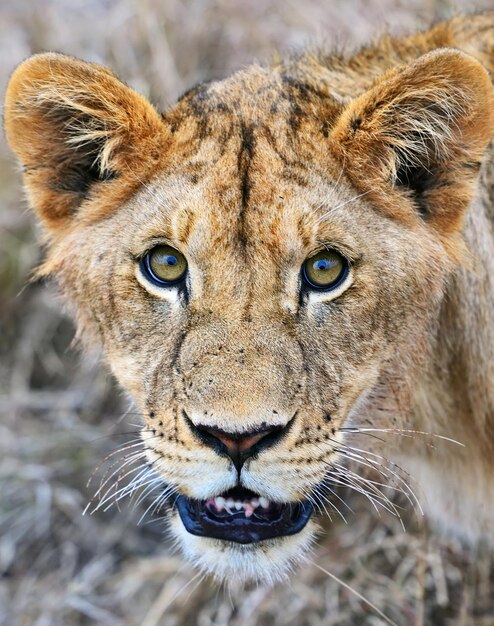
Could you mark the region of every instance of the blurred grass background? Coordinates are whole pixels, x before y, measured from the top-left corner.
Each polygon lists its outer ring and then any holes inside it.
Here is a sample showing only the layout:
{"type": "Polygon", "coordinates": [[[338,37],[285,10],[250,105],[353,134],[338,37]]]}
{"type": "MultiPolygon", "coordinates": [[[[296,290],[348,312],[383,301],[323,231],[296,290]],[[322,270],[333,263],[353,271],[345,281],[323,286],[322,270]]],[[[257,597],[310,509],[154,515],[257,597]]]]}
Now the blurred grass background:
{"type": "MultiPolygon", "coordinates": [[[[83,516],[82,512],[96,487],[85,484],[105,456],[134,435],[136,418],[108,375],[93,362],[81,359],[70,346],[74,331],[50,285],[28,284],[29,276],[40,257],[34,220],[23,201],[19,171],[2,137],[0,145],[0,622],[5,626],[192,626],[278,626],[376,625],[385,623],[369,606],[312,563],[295,573],[290,582],[272,589],[253,588],[231,595],[198,578],[169,548],[161,521],[148,516],[138,525],[147,504],[83,516]]],[[[160,108],[166,107],[183,91],[201,79],[221,77],[255,59],[268,60],[272,53],[314,44],[354,46],[380,34],[387,26],[395,32],[408,32],[459,10],[494,8],[494,1],[452,3],[447,0],[245,0],[236,2],[225,0],[44,0],[0,0],[0,93],[4,92],[8,77],[15,65],[32,53],[51,49],[109,65],[130,85],[147,95],[160,108]]],[[[492,559],[486,550],[469,553],[456,544],[431,538],[422,522],[410,520],[407,533],[402,532],[397,520],[380,518],[364,504],[356,501],[347,526],[335,522],[310,559],[345,581],[401,626],[438,625],[492,626],[494,622],[494,589],[492,559]]]]}

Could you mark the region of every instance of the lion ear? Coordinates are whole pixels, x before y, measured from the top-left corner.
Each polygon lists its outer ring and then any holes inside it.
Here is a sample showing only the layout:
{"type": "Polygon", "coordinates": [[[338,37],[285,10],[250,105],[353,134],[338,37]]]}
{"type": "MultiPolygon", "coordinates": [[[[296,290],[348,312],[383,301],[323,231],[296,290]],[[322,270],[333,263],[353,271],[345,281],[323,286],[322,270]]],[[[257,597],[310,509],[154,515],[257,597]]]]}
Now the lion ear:
{"type": "Polygon", "coordinates": [[[472,198],[481,160],[494,131],[494,104],[492,83],[486,70],[473,58],[457,50],[441,49],[423,56],[405,68],[387,73],[368,91],[350,103],[339,118],[332,132],[332,148],[344,165],[356,186],[377,198],[389,211],[399,214],[404,196],[411,201],[416,211],[444,235],[453,234],[461,228],[463,215],[472,198]]]}
{"type": "Polygon", "coordinates": [[[135,187],[145,174],[143,169],[158,161],[165,128],[158,113],[146,99],[123,84],[107,68],[61,55],[48,53],[33,56],[18,67],[11,78],[6,95],[4,116],[7,140],[23,166],[24,180],[30,204],[34,207],[46,227],[51,231],[61,228],[75,215],[86,200],[121,193],[123,189],[135,187]]]}

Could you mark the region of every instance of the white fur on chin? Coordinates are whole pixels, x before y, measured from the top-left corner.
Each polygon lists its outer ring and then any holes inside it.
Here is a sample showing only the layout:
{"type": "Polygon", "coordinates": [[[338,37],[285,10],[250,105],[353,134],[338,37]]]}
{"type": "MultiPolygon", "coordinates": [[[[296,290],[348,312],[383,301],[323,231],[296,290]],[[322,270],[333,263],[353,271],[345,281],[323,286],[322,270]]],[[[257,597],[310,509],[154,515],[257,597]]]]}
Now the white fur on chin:
{"type": "Polygon", "coordinates": [[[267,540],[254,544],[241,544],[192,535],[185,528],[176,510],[169,519],[171,533],[187,559],[203,572],[213,576],[216,581],[232,587],[238,587],[250,582],[256,582],[268,585],[287,580],[294,567],[307,559],[319,530],[317,523],[311,518],[302,531],[294,535],[267,540]]]}

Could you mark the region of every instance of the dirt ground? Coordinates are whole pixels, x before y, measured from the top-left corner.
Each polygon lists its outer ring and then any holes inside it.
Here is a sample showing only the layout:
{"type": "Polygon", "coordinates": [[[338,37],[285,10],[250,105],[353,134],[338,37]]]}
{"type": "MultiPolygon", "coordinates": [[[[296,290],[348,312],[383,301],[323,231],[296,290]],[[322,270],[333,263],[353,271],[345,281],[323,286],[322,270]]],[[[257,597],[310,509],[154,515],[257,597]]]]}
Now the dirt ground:
{"type": "MultiPolygon", "coordinates": [[[[290,583],[270,589],[253,587],[231,594],[202,579],[174,553],[166,537],[163,521],[147,511],[146,499],[83,516],[83,510],[97,488],[98,478],[87,485],[93,472],[111,452],[134,437],[140,420],[109,376],[92,360],[83,360],[70,346],[74,330],[50,284],[28,284],[30,273],[41,257],[35,221],[23,201],[19,173],[2,137],[0,145],[0,622],[4,626],[227,626],[375,626],[386,623],[378,611],[400,626],[494,625],[494,578],[491,555],[483,549],[470,553],[457,544],[432,538],[423,521],[410,515],[404,533],[395,517],[380,517],[365,502],[355,501],[347,523],[334,521],[305,566],[294,574],[290,583]]],[[[52,49],[110,65],[128,84],[143,92],[162,109],[198,80],[219,77],[256,59],[269,59],[271,53],[313,44],[353,46],[379,34],[386,26],[395,32],[408,32],[459,10],[494,8],[494,1],[453,3],[446,0],[241,0],[123,0],[0,0],[0,90],[3,94],[9,74],[18,62],[35,52],[52,49]]]]}

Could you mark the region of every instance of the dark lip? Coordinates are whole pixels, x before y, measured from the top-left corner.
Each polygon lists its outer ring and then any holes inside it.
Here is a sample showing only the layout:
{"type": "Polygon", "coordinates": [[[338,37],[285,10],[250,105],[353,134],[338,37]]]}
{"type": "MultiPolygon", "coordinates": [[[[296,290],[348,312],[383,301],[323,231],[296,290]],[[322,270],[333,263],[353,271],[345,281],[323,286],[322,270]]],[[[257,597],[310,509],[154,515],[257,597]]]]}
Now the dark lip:
{"type": "MultiPolygon", "coordinates": [[[[255,513],[248,519],[242,510],[236,511],[231,514],[218,514],[206,506],[206,501],[192,499],[180,494],[174,502],[186,530],[193,535],[218,539],[241,544],[250,544],[259,542],[264,540],[293,535],[299,532],[305,527],[313,512],[312,504],[305,500],[294,503],[288,503],[284,504],[274,503],[267,512],[255,513]]],[[[221,495],[226,498],[231,497],[235,499],[250,499],[259,496],[253,492],[242,488],[235,488],[221,495]]]]}

